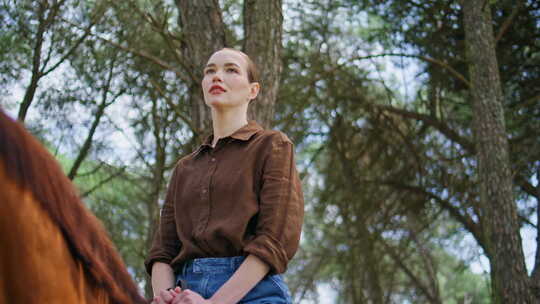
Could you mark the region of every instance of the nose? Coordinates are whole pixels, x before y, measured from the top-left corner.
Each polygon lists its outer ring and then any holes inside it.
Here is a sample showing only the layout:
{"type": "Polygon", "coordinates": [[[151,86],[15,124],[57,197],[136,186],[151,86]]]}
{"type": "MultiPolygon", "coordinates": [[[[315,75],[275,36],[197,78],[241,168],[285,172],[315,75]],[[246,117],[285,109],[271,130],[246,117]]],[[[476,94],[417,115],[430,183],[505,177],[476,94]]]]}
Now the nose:
{"type": "Polygon", "coordinates": [[[212,82],[221,82],[222,80],[222,79],[219,72],[217,72],[213,75],[212,80],[212,82]]]}

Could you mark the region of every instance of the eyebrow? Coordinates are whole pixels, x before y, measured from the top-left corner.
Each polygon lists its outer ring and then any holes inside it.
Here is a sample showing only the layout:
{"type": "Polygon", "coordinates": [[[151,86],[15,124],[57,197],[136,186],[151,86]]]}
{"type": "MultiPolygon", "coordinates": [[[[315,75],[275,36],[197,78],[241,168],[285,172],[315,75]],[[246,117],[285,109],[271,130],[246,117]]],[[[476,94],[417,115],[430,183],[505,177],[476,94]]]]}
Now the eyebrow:
{"type": "MultiPolygon", "coordinates": [[[[239,68],[241,67],[239,65],[235,63],[229,62],[230,63],[225,63],[224,65],[225,67],[230,66],[235,66],[239,68]]],[[[218,66],[217,65],[213,63],[208,64],[205,68],[214,67],[218,66]]]]}

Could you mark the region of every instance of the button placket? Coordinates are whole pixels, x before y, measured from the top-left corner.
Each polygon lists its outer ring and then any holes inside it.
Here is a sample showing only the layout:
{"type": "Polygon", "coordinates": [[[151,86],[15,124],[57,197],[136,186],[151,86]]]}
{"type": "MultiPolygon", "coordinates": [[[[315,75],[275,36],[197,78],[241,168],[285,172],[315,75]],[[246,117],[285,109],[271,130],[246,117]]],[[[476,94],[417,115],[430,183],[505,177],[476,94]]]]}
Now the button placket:
{"type": "Polygon", "coordinates": [[[208,224],[209,220],[211,204],[210,197],[210,188],[213,176],[215,172],[216,166],[216,159],[211,151],[209,154],[210,158],[209,162],[210,164],[208,172],[203,180],[201,184],[202,188],[200,194],[202,205],[201,211],[198,223],[196,230],[196,233],[202,241],[202,236],[208,224]]]}

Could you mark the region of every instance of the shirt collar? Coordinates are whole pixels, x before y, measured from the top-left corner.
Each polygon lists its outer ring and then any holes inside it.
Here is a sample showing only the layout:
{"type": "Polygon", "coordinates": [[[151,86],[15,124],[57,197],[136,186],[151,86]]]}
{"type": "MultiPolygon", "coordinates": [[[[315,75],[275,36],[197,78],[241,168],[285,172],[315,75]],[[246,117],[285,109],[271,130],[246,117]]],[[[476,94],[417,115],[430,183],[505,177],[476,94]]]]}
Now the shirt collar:
{"type": "MultiPolygon", "coordinates": [[[[254,120],[251,120],[245,125],[237,130],[227,137],[229,137],[240,140],[244,141],[248,141],[253,135],[264,129],[254,120]]],[[[212,135],[207,136],[200,147],[196,151],[195,155],[199,154],[203,150],[205,146],[210,147],[212,143],[213,137],[213,133],[212,135]]]]}

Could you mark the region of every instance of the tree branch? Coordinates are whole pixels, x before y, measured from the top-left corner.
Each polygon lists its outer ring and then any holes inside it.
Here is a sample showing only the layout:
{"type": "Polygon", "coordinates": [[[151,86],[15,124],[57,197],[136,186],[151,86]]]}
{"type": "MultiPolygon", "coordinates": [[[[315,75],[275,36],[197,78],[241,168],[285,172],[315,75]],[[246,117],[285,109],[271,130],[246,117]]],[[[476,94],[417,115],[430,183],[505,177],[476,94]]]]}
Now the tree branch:
{"type": "Polygon", "coordinates": [[[449,201],[445,200],[434,194],[418,186],[410,185],[395,181],[386,181],[369,181],[372,182],[388,185],[398,189],[409,191],[414,193],[426,196],[427,198],[435,200],[439,205],[440,207],[449,212],[450,215],[464,226],[475,238],[481,247],[485,249],[484,244],[485,244],[484,237],[476,222],[475,222],[468,216],[464,214],[456,207],[452,205],[449,201]]]}
{"type": "MultiPolygon", "coordinates": [[[[149,61],[167,70],[174,72],[177,77],[187,83],[190,83],[190,79],[183,73],[176,68],[170,65],[156,57],[142,50],[138,50],[122,45],[118,43],[102,37],[96,34],[90,32],[90,35],[110,45],[119,49],[140,57],[149,61]]],[[[81,30],[84,30],[69,20],[63,19],[61,20],[81,30]]]]}
{"type": "Polygon", "coordinates": [[[42,72],[43,76],[48,74],[54,70],[68,58],[74,54],[76,50],[89,35],[91,32],[91,28],[97,23],[93,22],[89,24],[84,33],[66,53],[51,67],[45,71],[42,72]]]}
{"type": "Polygon", "coordinates": [[[93,137],[102,118],[106,108],[117,98],[123,93],[123,89],[118,93],[111,102],[107,103],[107,97],[110,91],[110,88],[113,77],[113,73],[117,57],[116,56],[111,59],[109,71],[107,78],[107,81],[102,93],[102,99],[99,105],[92,124],[85,141],[75,161],[68,174],[68,178],[72,180],[76,177],[78,169],[88,154],[92,145],[93,137]]]}
{"type": "Polygon", "coordinates": [[[413,283],[428,299],[432,303],[440,303],[431,293],[428,287],[423,284],[420,279],[413,272],[402,260],[402,259],[391,246],[386,243],[383,238],[379,238],[379,243],[383,246],[390,257],[405,274],[413,283]]]}
{"type": "Polygon", "coordinates": [[[163,89],[156,81],[151,78],[149,80],[152,85],[156,90],[165,100],[169,106],[181,120],[185,122],[193,133],[196,134],[196,131],[194,126],[188,117],[182,113],[170,98],[165,93],[163,89]]]}
{"type": "Polygon", "coordinates": [[[446,70],[457,79],[470,88],[471,86],[470,82],[461,74],[453,68],[448,64],[440,60],[424,56],[418,55],[399,53],[385,53],[381,54],[364,56],[360,56],[352,58],[352,60],[359,60],[375,58],[392,56],[399,57],[414,58],[431,63],[439,66],[446,70]]]}
{"type": "Polygon", "coordinates": [[[410,118],[415,119],[421,121],[426,124],[433,127],[439,131],[448,138],[453,141],[459,144],[466,150],[471,154],[474,154],[476,149],[472,142],[455,131],[443,122],[432,116],[428,115],[397,108],[393,106],[385,105],[374,104],[370,104],[370,106],[391,112],[392,113],[398,114],[406,118],[410,118]]]}
{"type": "Polygon", "coordinates": [[[125,171],[125,167],[121,167],[113,174],[102,180],[96,185],[82,194],[81,196],[82,198],[86,197],[104,185],[121,174],[125,171]]]}
{"type": "Polygon", "coordinates": [[[505,20],[495,38],[495,43],[496,45],[508,30],[523,6],[524,2],[522,1],[518,1],[519,3],[515,6],[514,7],[509,17],[505,20]]]}

